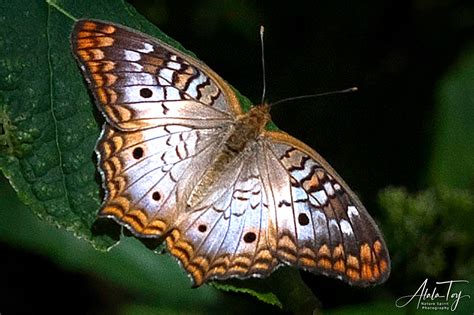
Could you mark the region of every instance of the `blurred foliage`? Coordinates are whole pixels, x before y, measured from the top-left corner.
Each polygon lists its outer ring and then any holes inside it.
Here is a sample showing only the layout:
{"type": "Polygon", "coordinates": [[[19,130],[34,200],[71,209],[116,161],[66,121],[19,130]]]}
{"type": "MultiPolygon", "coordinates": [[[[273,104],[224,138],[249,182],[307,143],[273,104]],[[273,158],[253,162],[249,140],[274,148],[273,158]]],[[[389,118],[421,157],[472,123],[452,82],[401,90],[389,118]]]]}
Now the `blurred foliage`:
{"type": "MultiPolygon", "coordinates": [[[[393,296],[400,297],[415,293],[425,278],[431,281],[466,280],[470,283],[455,285],[456,289],[472,297],[463,299],[456,310],[455,314],[469,314],[474,308],[473,294],[474,290],[474,233],[472,216],[474,212],[474,190],[451,188],[444,186],[421,191],[413,194],[408,192],[404,188],[392,187],[387,188],[379,193],[379,202],[386,215],[381,227],[388,242],[392,261],[392,273],[387,284],[391,287],[393,296]]],[[[417,299],[402,309],[409,314],[424,314],[432,311],[417,309],[417,299]]],[[[363,314],[358,306],[344,308],[333,314],[363,314]]],[[[370,313],[378,313],[384,306],[383,302],[377,306],[373,306],[364,310],[370,313]]],[[[384,310],[399,314],[401,309],[395,310],[392,303],[392,307],[385,306],[384,310]]],[[[452,311],[436,311],[436,314],[452,314],[452,311]]],[[[444,287],[440,286],[438,293],[443,294],[444,287]]],[[[435,286],[431,283],[430,289],[435,286]]]]}
{"type": "MultiPolygon", "coordinates": [[[[326,16],[324,3],[307,12],[298,11],[296,6],[285,6],[280,19],[290,14],[304,17],[298,20],[298,31],[289,28],[290,41],[285,43],[283,33],[273,33],[277,43],[267,58],[275,64],[269,88],[282,96],[305,94],[317,83],[327,90],[328,81],[343,84],[347,70],[340,60],[374,70],[366,74],[356,67],[365,77],[347,77],[349,86],[354,82],[363,87],[355,100],[355,108],[327,109],[337,115],[326,119],[311,120],[326,147],[333,142],[336,149],[345,153],[336,155],[340,165],[350,164],[348,172],[361,168],[360,159],[367,159],[356,146],[376,147],[369,167],[362,168],[374,172],[360,178],[367,186],[384,181],[416,187],[414,177],[432,187],[414,193],[405,188],[390,187],[379,193],[381,226],[392,256],[392,274],[387,284],[379,288],[376,296],[368,289],[362,289],[357,293],[366,299],[349,305],[351,294],[337,286],[329,294],[337,307],[323,307],[324,314],[419,313],[413,305],[403,310],[394,307],[395,299],[416,289],[423,279],[467,279],[471,281],[465,292],[471,295],[470,301],[461,303],[458,313],[472,314],[474,295],[474,234],[472,214],[474,209],[474,46],[462,46],[459,55],[451,56],[447,49],[457,45],[446,29],[464,30],[472,26],[474,13],[468,10],[469,4],[457,6],[454,0],[435,5],[427,1],[414,1],[402,9],[419,18],[412,24],[397,20],[392,29],[377,28],[385,13],[368,17],[358,24],[359,36],[345,34],[345,38],[332,38],[333,31],[350,26],[330,24],[331,15],[326,16]],[[427,47],[450,56],[444,60],[447,69],[441,77],[430,64],[439,60],[423,51],[388,50],[386,56],[357,56],[347,49],[330,64],[323,56],[333,59],[334,42],[365,43],[364,33],[374,28],[381,47],[395,46],[403,39],[403,29],[410,29],[408,41],[421,42],[417,47],[427,47]],[[422,97],[435,99],[436,113],[431,123],[424,125],[425,133],[414,133],[408,126],[421,125],[411,109],[422,97]],[[308,23],[319,24],[321,31],[314,35],[312,45],[328,44],[318,48],[324,55],[307,56],[306,41],[296,40],[308,23]],[[434,94],[428,84],[406,86],[407,91],[394,96],[391,76],[413,74],[410,82],[433,80],[434,94]],[[347,121],[373,124],[368,137],[357,133],[347,121]],[[385,111],[387,116],[374,120],[362,103],[372,104],[370,108],[385,111]],[[385,127],[395,129],[393,139],[382,132],[372,139],[375,129],[385,127]],[[388,76],[387,87],[379,91],[369,90],[384,76],[388,76]],[[385,167],[386,172],[380,172],[380,165],[392,165],[400,162],[400,169],[385,167]],[[299,83],[293,79],[295,69],[303,80],[299,83]],[[288,84],[279,83],[284,75],[291,76],[288,84]],[[415,61],[425,60],[428,73],[415,61]],[[413,54],[419,59],[403,59],[404,54],[413,54]],[[324,13],[317,18],[307,19],[317,11],[324,13]],[[331,71],[318,73],[311,65],[331,71]],[[428,181],[419,174],[428,170],[428,181]],[[426,31],[417,35],[411,28],[426,31]],[[421,165],[429,165],[427,170],[419,171],[421,165]],[[337,128],[327,128],[336,121],[337,128]],[[398,160],[405,153],[405,161],[398,160]]],[[[125,2],[110,0],[97,2],[64,0],[21,3],[0,0],[0,168],[26,207],[22,206],[5,179],[0,178],[0,241],[11,246],[47,257],[62,268],[94,277],[92,289],[95,295],[106,295],[111,312],[119,314],[182,314],[281,312],[279,306],[292,313],[309,313],[319,303],[310,290],[327,291],[323,281],[311,281],[307,287],[295,269],[281,269],[266,281],[257,280],[218,282],[212,285],[190,290],[190,283],[174,259],[166,255],[158,255],[134,238],[122,236],[120,243],[107,252],[97,251],[90,244],[103,250],[116,242],[120,233],[109,226],[96,225],[96,213],[101,200],[100,189],[96,176],[93,148],[103,120],[95,110],[70,51],[68,39],[74,17],[99,18],[125,24],[166,41],[183,50],[179,44],[158,30],[125,2]],[[269,304],[264,304],[236,292],[248,293],[269,304]],[[32,213],[53,224],[38,220],[32,213]]],[[[205,0],[191,4],[137,1],[137,8],[159,23],[174,22],[174,30],[198,35],[194,47],[215,46],[215,38],[221,36],[225,25],[239,36],[213,51],[213,58],[207,62],[226,62],[233,71],[242,75],[249,86],[255,86],[256,79],[241,69],[243,62],[248,63],[247,69],[259,69],[260,58],[248,57],[248,47],[236,48],[255,35],[258,24],[266,21],[257,3],[228,0],[220,2],[205,0]]],[[[316,132],[303,122],[313,114],[300,107],[284,113],[311,140],[316,132]]],[[[17,278],[6,271],[6,285],[32,285],[28,279],[17,278]]],[[[349,7],[337,13],[353,18],[362,11],[357,3],[352,11],[349,7]]],[[[392,12],[392,2],[376,4],[373,12],[392,12]]],[[[0,312],[6,311],[9,299],[0,301],[0,312]]],[[[242,97],[245,107],[251,103],[242,97]]],[[[10,304],[12,310],[21,306],[10,304]]]]}
{"type": "Polygon", "coordinates": [[[439,87],[437,95],[437,109],[434,127],[436,133],[434,138],[430,169],[430,175],[432,183],[437,186],[441,185],[461,188],[474,187],[474,81],[474,44],[465,49],[457,61],[439,83],[439,87]]]}
{"type": "Polygon", "coordinates": [[[416,279],[423,279],[427,277],[446,278],[474,279],[474,230],[472,226],[472,216],[474,212],[474,192],[444,187],[425,191],[410,195],[404,188],[388,188],[380,193],[380,203],[388,215],[383,225],[383,230],[390,243],[390,248],[394,270],[404,272],[393,272],[390,282],[405,283],[407,278],[417,284],[416,279]]]}

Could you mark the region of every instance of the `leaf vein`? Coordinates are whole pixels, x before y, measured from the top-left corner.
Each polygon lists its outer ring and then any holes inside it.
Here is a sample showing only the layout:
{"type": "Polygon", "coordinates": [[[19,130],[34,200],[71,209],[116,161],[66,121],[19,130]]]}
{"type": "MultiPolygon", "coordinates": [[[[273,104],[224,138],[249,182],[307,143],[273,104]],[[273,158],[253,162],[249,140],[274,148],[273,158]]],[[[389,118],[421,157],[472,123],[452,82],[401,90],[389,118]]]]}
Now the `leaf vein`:
{"type": "Polygon", "coordinates": [[[50,110],[54,125],[55,141],[56,149],[58,154],[59,160],[59,167],[61,179],[61,184],[64,190],[66,201],[70,208],[72,209],[72,204],[67,187],[65,178],[65,174],[63,164],[63,159],[59,141],[59,133],[58,120],[55,113],[54,106],[55,106],[53,94],[54,94],[53,64],[51,56],[51,51],[50,28],[51,9],[52,8],[48,7],[48,12],[46,30],[47,45],[48,57],[49,85],[49,90],[50,110]]]}

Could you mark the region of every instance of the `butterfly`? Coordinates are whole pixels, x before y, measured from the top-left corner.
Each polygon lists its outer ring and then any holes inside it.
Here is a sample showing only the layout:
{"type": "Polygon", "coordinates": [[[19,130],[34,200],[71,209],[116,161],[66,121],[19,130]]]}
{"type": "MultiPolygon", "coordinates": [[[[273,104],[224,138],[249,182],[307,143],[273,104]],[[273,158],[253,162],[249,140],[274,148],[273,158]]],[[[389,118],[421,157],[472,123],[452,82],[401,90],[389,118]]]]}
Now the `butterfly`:
{"type": "Polygon", "coordinates": [[[80,20],[75,23],[71,37],[72,49],[95,100],[106,121],[97,144],[98,167],[106,194],[98,216],[112,219],[130,230],[136,237],[164,239],[170,253],[177,258],[192,279],[194,286],[199,286],[208,281],[232,278],[265,277],[282,265],[290,265],[343,280],[353,285],[365,286],[383,283],[390,273],[389,253],[379,229],[358,198],[330,165],[315,151],[300,141],[281,131],[270,131],[265,128],[271,119],[269,104],[254,105],[245,113],[233,88],[205,64],[162,41],[123,26],[99,20],[80,20]]]}

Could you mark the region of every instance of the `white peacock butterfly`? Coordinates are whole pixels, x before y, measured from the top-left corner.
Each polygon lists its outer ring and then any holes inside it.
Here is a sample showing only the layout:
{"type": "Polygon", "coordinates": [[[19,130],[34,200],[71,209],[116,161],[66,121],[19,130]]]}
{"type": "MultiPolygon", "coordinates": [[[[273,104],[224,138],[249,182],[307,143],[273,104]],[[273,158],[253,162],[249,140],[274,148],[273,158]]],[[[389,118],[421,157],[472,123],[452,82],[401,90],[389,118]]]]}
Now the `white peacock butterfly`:
{"type": "Polygon", "coordinates": [[[390,271],[390,259],[384,240],[375,223],[357,197],[329,164],[316,151],[282,131],[269,131],[264,128],[270,120],[268,104],[259,104],[244,112],[233,89],[205,64],[159,40],[125,27],[99,20],[78,20],[71,36],[72,48],[99,108],[106,119],[96,150],[106,196],[98,216],[111,218],[126,227],[138,237],[164,237],[170,253],[178,258],[197,286],[211,279],[265,277],[281,265],[286,264],[341,279],[353,285],[365,286],[381,283],[387,279],[390,271]]]}

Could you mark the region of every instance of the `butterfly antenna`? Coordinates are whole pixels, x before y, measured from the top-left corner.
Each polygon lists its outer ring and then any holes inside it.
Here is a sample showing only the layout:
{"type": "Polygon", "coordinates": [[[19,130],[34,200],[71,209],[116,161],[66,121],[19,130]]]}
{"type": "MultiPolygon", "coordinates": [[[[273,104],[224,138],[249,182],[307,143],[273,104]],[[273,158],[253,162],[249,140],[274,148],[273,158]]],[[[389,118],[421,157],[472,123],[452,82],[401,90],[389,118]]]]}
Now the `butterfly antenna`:
{"type": "Polygon", "coordinates": [[[305,95],[293,97],[286,98],[272,103],[269,105],[272,107],[278,104],[280,104],[284,102],[290,101],[303,99],[312,98],[329,95],[346,93],[353,92],[357,91],[359,89],[356,87],[352,87],[347,89],[334,91],[327,92],[315,94],[305,95]]]}
{"type": "Polygon", "coordinates": [[[262,93],[261,102],[260,104],[263,104],[264,102],[266,91],[266,85],[265,62],[264,43],[264,25],[260,26],[260,36],[261,50],[262,70],[263,89],[262,93]]]}

